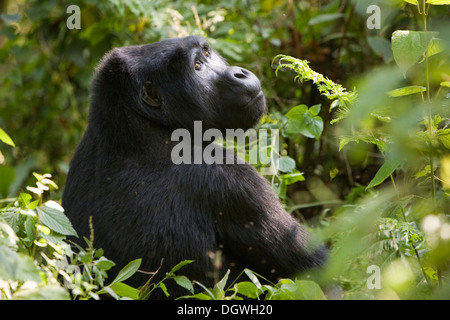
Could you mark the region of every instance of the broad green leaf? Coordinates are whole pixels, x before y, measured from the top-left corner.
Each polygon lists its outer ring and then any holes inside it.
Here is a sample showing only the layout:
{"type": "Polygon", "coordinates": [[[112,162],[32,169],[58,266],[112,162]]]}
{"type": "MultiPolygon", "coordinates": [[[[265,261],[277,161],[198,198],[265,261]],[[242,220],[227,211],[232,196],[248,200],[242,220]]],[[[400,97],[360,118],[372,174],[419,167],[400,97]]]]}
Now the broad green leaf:
{"type": "Polygon", "coordinates": [[[110,269],[115,266],[115,263],[113,261],[109,260],[104,257],[100,257],[98,261],[96,262],[96,266],[101,269],[106,271],[110,269]]]}
{"type": "Polygon", "coordinates": [[[321,104],[317,104],[317,105],[312,106],[309,108],[309,112],[314,116],[318,116],[320,112],[321,108],[321,104]]]}
{"type": "Polygon", "coordinates": [[[442,82],[441,81],[440,86],[446,87],[449,87],[450,89],[450,81],[444,81],[446,82],[442,82]]]}
{"type": "Polygon", "coordinates": [[[18,203],[20,207],[20,208],[25,209],[29,206],[28,205],[32,199],[32,196],[30,194],[26,193],[21,193],[18,198],[18,203]]]}
{"type": "Polygon", "coordinates": [[[115,283],[110,285],[109,288],[113,290],[115,294],[119,296],[120,297],[128,297],[134,300],[138,300],[139,298],[139,290],[121,282],[117,282],[115,283]]]}
{"type": "Polygon", "coordinates": [[[130,262],[123,268],[120,271],[114,280],[112,281],[111,285],[118,282],[122,282],[126,280],[132,276],[139,268],[141,264],[142,259],[137,259],[130,262]]]}
{"type": "Polygon", "coordinates": [[[287,134],[294,134],[299,133],[309,138],[314,138],[318,140],[323,130],[323,119],[319,116],[317,114],[320,109],[319,105],[311,107],[311,110],[305,105],[299,105],[290,110],[286,115],[289,120],[287,123],[287,134]]]}
{"type": "Polygon", "coordinates": [[[326,298],[322,290],[319,285],[315,282],[310,280],[297,280],[295,281],[296,289],[294,293],[294,298],[297,300],[326,300],[326,298]]]}
{"type": "Polygon", "coordinates": [[[374,187],[380,184],[386,179],[398,168],[402,161],[399,159],[395,157],[391,158],[388,158],[385,162],[380,168],[373,179],[371,180],[369,184],[366,188],[367,189],[374,187]]]}
{"type": "Polygon", "coordinates": [[[435,32],[421,32],[405,30],[396,30],[392,35],[391,43],[394,59],[399,67],[403,72],[404,76],[406,76],[406,72],[415,64],[417,63],[426,52],[433,37],[439,33],[435,32]]]}
{"type": "Polygon", "coordinates": [[[308,110],[308,108],[306,105],[302,104],[303,105],[299,105],[293,108],[286,113],[286,117],[289,119],[298,120],[302,119],[304,115],[308,110]]]}
{"type": "Polygon", "coordinates": [[[436,135],[439,139],[444,145],[447,149],[450,149],[450,129],[440,129],[436,131],[436,135]]]}
{"type": "Polygon", "coordinates": [[[296,167],[296,165],[295,160],[290,157],[286,156],[282,156],[278,159],[277,160],[277,166],[279,171],[284,172],[289,172],[293,171],[296,167]]]}
{"type": "Polygon", "coordinates": [[[39,287],[32,289],[23,289],[16,292],[13,296],[14,299],[27,300],[70,300],[70,296],[68,292],[63,288],[57,285],[51,284],[52,285],[47,285],[43,287],[39,287]]]}
{"type": "Polygon", "coordinates": [[[406,86],[408,87],[399,88],[388,92],[388,95],[392,97],[397,97],[409,95],[426,91],[426,88],[421,86],[406,86]]]}
{"type": "Polygon", "coordinates": [[[253,282],[247,281],[243,281],[238,283],[235,285],[235,291],[240,294],[245,296],[251,299],[255,299],[259,297],[263,291],[262,286],[260,290],[253,282]]]}
{"type": "Polygon", "coordinates": [[[15,147],[15,145],[13,141],[9,136],[4,130],[0,128],[0,140],[9,145],[13,147],[15,147]]]}
{"type": "Polygon", "coordinates": [[[39,271],[36,266],[33,259],[27,255],[19,253],[14,251],[10,248],[4,245],[0,245],[0,279],[7,279],[21,281],[28,281],[41,282],[42,280],[40,276],[39,271]]]}
{"type": "Polygon", "coordinates": [[[52,230],[58,233],[68,236],[77,236],[76,230],[74,230],[70,221],[65,215],[64,212],[45,205],[37,209],[40,223],[46,226],[52,230]]]}
{"type": "Polygon", "coordinates": [[[186,289],[192,293],[194,293],[194,289],[192,283],[186,276],[181,275],[179,276],[174,276],[173,278],[177,284],[186,289]]]}
{"type": "Polygon", "coordinates": [[[450,5],[450,0],[427,0],[426,2],[427,4],[436,5],[450,5]]]}

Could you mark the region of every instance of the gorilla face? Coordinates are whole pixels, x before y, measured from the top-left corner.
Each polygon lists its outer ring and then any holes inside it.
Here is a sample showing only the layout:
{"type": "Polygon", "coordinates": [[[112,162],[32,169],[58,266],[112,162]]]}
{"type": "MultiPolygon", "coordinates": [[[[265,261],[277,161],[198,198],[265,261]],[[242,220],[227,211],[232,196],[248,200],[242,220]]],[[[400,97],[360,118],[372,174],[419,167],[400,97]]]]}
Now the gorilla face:
{"type": "MultiPolygon", "coordinates": [[[[113,50],[109,55],[117,55],[123,69],[124,61],[127,68],[123,71],[127,73],[133,88],[135,105],[133,111],[153,122],[166,127],[171,130],[182,128],[192,130],[194,121],[201,120],[205,130],[209,128],[216,128],[220,130],[241,128],[245,130],[255,125],[266,111],[265,99],[258,78],[251,72],[242,68],[228,65],[224,59],[210,47],[206,39],[196,36],[182,38],[164,40],[157,43],[147,45],[118,48],[113,50]]],[[[98,75],[105,74],[107,69],[114,68],[114,59],[107,57],[104,61],[109,62],[105,65],[101,65],[98,75]]],[[[125,84],[119,87],[126,89],[125,84]]],[[[124,93],[129,97],[130,93],[124,93]]]]}

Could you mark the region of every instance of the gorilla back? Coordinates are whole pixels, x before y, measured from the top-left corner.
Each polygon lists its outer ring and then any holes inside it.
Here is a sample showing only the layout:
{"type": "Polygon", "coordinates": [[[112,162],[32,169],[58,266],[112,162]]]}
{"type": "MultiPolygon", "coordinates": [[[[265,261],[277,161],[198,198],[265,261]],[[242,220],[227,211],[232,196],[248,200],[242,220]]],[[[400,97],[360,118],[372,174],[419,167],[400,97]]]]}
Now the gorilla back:
{"type": "MultiPolygon", "coordinates": [[[[207,41],[200,37],[176,38],[147,45],[116,48],[105,55],[96,70],[91,89],[91,102],[88,127],[72,159],[63,197],[63,205],[69,218],[80,237],[90,237],[89,217],[92,216],[95,248],[104,248],[105,255],[116,263],[116,272],[133,259],[142,258],[141,270],[152,272],[162,266],[153,281],[159,281],[175,264],[187,259],[196,260],[179,272],[208,286],[213,286],[215,269],[210,257],[213,252],[221,251],[222,263],[219,271],[222,276],[229,268],[236,276],[245,266],[273,281],[322,264],[326,255],[324,248],[311,246],[308,233],[283,208],[267,181],[249,164],[222,164],[206,162],[199,164],[174,164],[170,153],[177,143],[170,139],[174,129],[183,128],[192,132],[194,121],[202,121],[202,129],[216,128],[224,133],[226,129],[248,129],[255,125],[266,110],[265,101],[258,78],[246,69],[229,66],[221,56],[211,49],[207,41]]],[[[167,286],[172,298],[189,293],[184,288],[168,281],[167,286]]],[[[148,279],[147,275],[140,273],[129,280],[131,285],[143,285],[148,279]]],[[[161,292],[155,298],[164,297],[161,292]]]]}

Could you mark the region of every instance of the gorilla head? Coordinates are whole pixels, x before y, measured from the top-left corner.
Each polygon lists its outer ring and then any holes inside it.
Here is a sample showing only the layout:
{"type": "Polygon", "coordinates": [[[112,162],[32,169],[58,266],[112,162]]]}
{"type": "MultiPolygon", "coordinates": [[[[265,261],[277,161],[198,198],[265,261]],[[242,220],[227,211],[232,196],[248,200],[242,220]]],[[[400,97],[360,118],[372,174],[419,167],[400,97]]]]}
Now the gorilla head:
{"type": "MultiPolygon", "coordinates": [[[[229,66],[223,58],[210,47],[205,38],[195,36],[185,38],[164,40],[160,42],[146,45],[117,48],[108,53],[101,63],[94,82],[92,112],[115,104],[130,109],[125,111],[128,117],[139,115],[152,122],[162,125],[171,130],[179,128],[191,129],[195,120],[202,121],[203,129],[216,128],[220,130],[241,128],[245,130],[255,125],[266,110],[265,101],[260,82],[252,72],[239,67],[229,66]],[[132,90],[125,93],[117,89],[126,87],[132,90]],[[125,104],[112,103],[125,99],[125,104]],[[110,88],[117,88],[113,92],[110,88]],[[105,83],[111,84],[105,87],[105,83]]],[[[111,113],[117,113],[117,110],[109,110],[101,117],[92,117],[101,121],[110,121],[111,113]]],[[[106,110],[96,111],[101,113],[106,110]]]]}

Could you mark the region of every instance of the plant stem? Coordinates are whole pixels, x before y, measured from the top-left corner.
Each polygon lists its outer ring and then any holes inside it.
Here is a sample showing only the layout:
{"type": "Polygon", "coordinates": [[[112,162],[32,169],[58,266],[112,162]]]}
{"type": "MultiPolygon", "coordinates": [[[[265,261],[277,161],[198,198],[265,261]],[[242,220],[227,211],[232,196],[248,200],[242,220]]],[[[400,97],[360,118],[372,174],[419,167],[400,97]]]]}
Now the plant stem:
{"type": "MultiPolygon", "coordinates": [[[[432,124],[432,113],[431,106],[430,87],[429,70],[428,53],[428,48],[425,52],[426,79],[426,83],[427,101],[426,101],[428,108],[428,126],[430,139],[433,133],[432,124]]],[[[434,168],[434,162],[432,152],[430,151],[429,161],[430,169],[431,189],[433,205],[433,212],[436,208],[436,193],[435,189],[434,168]]],[[[427,20],[426,1],[424,0],[423,3],[423,11],[422,11],[424,22],[424,31],[427,32],[427,20]]],[[[430,142],[431,145],[431,139],[430,142]]]]}
{"type": "MultiPolygon", "coordinates": [[[[417,259],[421,268],[423,275],[428,285],[431,287],[431,284],[426,274],[422,261],[415,245],[412,241],[411,244],[411,245],[415,253],[417,259]]],[[[400,195],[398,190],[394,179],[392,175],[390,175],[390,178],[391,180],[399,202],[401,201],[400,199],[400,195]]],[[[408,223],[405,211],[403,207],[400,202],[400,207],[405,223],[408,223]]]]}

